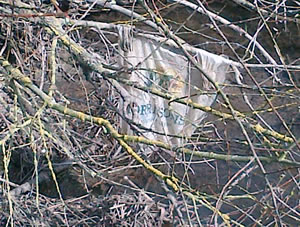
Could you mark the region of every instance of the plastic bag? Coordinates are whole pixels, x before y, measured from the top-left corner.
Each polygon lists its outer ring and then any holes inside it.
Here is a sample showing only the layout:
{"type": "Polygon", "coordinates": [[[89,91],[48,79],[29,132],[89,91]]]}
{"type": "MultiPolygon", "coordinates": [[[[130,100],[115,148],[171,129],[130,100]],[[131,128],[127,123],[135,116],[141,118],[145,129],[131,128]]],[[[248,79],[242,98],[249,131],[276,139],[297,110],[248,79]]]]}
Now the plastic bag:
{"type": "MultiPolygon", "coordinates": [[[[197,126],[202,121],[205,116],[205,112],[192,108],[188,105],[177,103],[176,100],[191,100],[196,103],[206,106],[211,106],[216,97],[216,92],[207,80],[178,49],[163,44],[152,40],[141,37],[131,39],[130,45],[126,42],[126,48],[121,51],[120,65],[125,68],[130,69],[131,73],[124,73],[122,76],[135,83],[148,89],[148,91],[143,91],[131,86],[122,85],[123,95],[124,99],[120,106],[120,110],[126,118],[121,120],[121,125],[122,133],[133,134],[133,129],[149,139],[160,140],[175,145],[179,145],[183,143],[182,139],[191,136],[197,126]],[[172,96],[172,100],[168,100],[151,93],[151,89],[172,96]]],[[[201,50],[194,56],[202,70],[214,80],[219,83],[224,83],[229,66],[223,57],[201,50]]]]}

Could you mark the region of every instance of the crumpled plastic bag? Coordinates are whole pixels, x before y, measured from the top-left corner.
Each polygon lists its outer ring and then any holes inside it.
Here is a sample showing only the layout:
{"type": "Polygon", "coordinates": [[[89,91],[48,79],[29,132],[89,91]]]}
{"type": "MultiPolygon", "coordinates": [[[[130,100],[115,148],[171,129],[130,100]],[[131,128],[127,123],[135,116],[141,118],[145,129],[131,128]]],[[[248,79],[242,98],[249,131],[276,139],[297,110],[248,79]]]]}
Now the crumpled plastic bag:
{"type": "MultiPolygon", "coordinates": [[[[126,69],[128,69],[128,73],[123,73],[122,77],[148,89],[146,92],[130,86],[122,85],[122,94],[124,99],[120,104],[120,112],[126,117],[121,119],[121,127],[122,133],[129,134],[133,134],[133,130],[137,130],[135,134],[144,136],[149,139],[160,140],[175,145],[179,145],[183,143],[183,139],[190,136],[205,116],[205,112],[192,108],[188,105],[177,103],[176,100],[191,100],[196,103],[206,106],[211,106],[216,98],[217,93],[208,81],[178,49],[165,45],[156,41],[140,37],[134,37],[130,41],[126,41],[125,49],[123,40],[122,44],[123,48],[120,48],[120,65],[126,69]],[[151,93],[152,89],[172,96],[172,101],[168,100],[151,93]]],[[[201,68],[207,75],[217,83],[221,84],[225,81],[229,66],[228,62],[224,61],[223,57],[201,50],[194,57],[201,68]]]]}

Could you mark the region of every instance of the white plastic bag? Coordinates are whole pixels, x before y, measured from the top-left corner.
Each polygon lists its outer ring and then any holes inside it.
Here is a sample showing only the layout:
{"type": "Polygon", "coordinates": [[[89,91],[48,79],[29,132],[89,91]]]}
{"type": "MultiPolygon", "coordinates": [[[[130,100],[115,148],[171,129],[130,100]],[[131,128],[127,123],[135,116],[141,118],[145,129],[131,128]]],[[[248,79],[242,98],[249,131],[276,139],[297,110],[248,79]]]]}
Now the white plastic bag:
{"type": "MultiPolygon", "coordinates": [[[[125,73],[123,76],[133,82],[150,89],[155,89],[166,94],[171,94],[174,98],[184,100],[190,99],[194,102],[206,106],[211,106],[216,97],[216,93],[210,84],[204,77],[188,60],[184,55],[180,54],[176,48],[167,46],[155,41],[141,37],[132,39],[132,48],[127,48],[126,51],[121,51],[120,65],[128,69],[134,68],[131,73],[125,73]]],[[[120,110],[124,115],[128,119],[136,124],[140,125],[145,129],[139,129],[139,132],[149,139],[161,140],[176,145],[182,144],[182,139],[188,136],[191,136],[197,126],[203,119],[206,114],[202,111],[194,109],[186,105],[167,100],[156,95],[128,86],[123,86],[123,95],[125,100],[120,105],[120,110]]],[[[229,66],[224,60],[224,58],[202,50],[195,56],[194,56],[200,67],[215,81],[219,83],[224,83],[229,66]]],[[[132,129],[124,117],[121,121],[122,132],[128,134],[132,134],[132,129]]]]}

